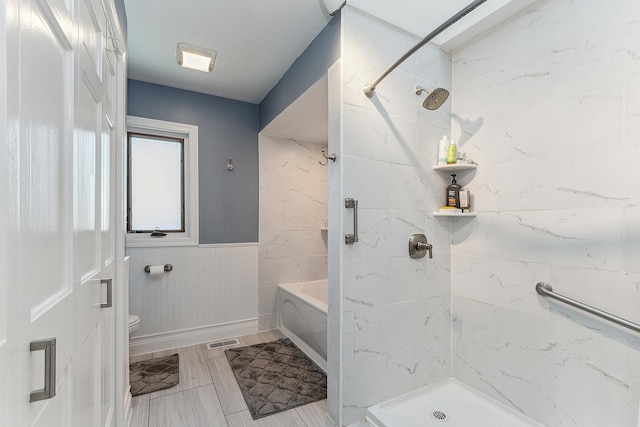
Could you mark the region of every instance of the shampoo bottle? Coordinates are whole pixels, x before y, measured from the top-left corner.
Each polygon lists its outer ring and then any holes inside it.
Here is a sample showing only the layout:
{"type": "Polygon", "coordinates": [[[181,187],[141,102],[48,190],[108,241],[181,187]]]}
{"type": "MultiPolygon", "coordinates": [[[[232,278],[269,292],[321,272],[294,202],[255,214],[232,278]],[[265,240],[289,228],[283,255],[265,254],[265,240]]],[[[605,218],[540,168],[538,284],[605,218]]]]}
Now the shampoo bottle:
{"type": "Polygon", "coordinates": [[[450,144],[449,140],[447,135],[444,135],[440,141],[437,162],[438,165],[443,165],[447,163],[447,151],[450,144]]]}
{"type": "Polygon", "coordinates": [[[456,208],[460,209],[460,192],[461,186],[455,181],[456,174],[452,174],[452,182],[447,188],[446,194],[447,198],[447,206],[456,208]]]}
{"type": "Polygon", "coordinates": [[[447,152],[446,163],[449,164],[453,164],[457,163],[457,147],[456,142],[452,140],[448,147],[447,152]]]}

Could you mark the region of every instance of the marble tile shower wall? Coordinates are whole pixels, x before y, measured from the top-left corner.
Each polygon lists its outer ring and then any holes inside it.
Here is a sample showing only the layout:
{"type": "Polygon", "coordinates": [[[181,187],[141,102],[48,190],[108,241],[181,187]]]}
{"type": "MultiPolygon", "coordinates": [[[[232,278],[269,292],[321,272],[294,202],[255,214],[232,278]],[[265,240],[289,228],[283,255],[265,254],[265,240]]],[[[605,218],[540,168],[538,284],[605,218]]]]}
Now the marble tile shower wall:
{"type": "MultiPolygon", "coordinates": [[[[359,242],[350,246],[341,244],[342,292],[338,310],[342,336],[342,425],[349,425],[363,418],[367,407],[451,375],[450,312],[450,249],[451,225],[447,218],[434,218],[432,214],[443,202],[447,179],[431,169],[437,158],[438,142],[442,136],[450,133],[450,102],[434,113],[421,108],[423,98],[414,94],[414,85],[449,88],[451,83],[451,58],[439,49],[428,45],[382,82],[372,100],[365,97],[361,89],[416,43],[416,38],[347,6],[342,13],[342,29],[340,139],[342,196],[359,199],[359,242]],[[434,258],[409,259],[407,237],[413,233],[425,233],[434,247],[434,258]]],[[[344,233],[352,233],[353,210],[341,208],[344,233]]],[[[330,315],[337,313],[330,306],[330,315]]]]}
{"type": "Polygon", "coordinates": [[[535,282],[548,279],[558,292],[640,323],[640,168],[636,167],[640,158],[640,4],[636,1],[595,2],[586,0],[541,0],[537,5],[453,54],[453,135],[460,140],[460,148],[481,165],[465,182],[475,196],[476,219],[453,222],[452,268],[454,376],[548,426],[636,426],[640,393],[640,340],[637,336],[538,297],[534,289],[535,282]]]}
{"type": "Polygon", "coordinates": [[[260,135],[259,142],[259,177],[260,181],[259,216],[260,241],[259,249],[259,329],[263,330],[277,327],[277,284],[327,279],[327,232],[321,230],[327,218],[327,167],[318,164],[324,144],[291,139],[260,135]]]}

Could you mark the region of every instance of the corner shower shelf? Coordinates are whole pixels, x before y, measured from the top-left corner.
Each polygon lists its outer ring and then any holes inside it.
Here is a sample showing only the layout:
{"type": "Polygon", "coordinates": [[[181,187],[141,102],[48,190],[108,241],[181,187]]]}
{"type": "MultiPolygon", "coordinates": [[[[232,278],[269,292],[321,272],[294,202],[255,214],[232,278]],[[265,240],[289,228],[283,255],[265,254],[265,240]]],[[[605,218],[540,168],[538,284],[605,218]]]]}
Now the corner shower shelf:
{"type": "Polygon", "coordinates": [[[439,165],[435,165],[434,164],[433,169],[437,171],[447,171],[449,172],[454,171],[458,171],[476,169],[478,165],[476,164],[470,164],[462,163],[460,164],[453,164],[439,165]]]}
{"type": "Polygon", "coordinates": [[[476,212],[461,213],[452,213],[438,212],[434,212],[432,213],[434,217],[474,217],[476,216],[476,212]]]}
{"type": "MultiPolygon", "coordinates": [[[[478,165],[474,163],[473,164],[463,163],[455,163],[457,164],[434,165],[433,170],[444,172],[452,172],[477,169],[478,165]]],[[[476,217],[476,212],[460,213],[453,213],[441,212],[433,212],[433,217],[476,217]]]]}

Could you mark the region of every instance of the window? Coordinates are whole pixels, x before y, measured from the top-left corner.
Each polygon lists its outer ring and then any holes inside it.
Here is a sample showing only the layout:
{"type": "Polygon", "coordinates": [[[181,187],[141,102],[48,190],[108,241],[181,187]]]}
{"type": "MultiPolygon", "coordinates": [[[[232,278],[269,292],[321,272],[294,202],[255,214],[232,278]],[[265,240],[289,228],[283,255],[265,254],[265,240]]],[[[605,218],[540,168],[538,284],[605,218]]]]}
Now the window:
{"type": "Polygon", "coordinates": [[[128,132],[128,205],[127,232],[184,232],[184,181],[183,154],[184,139],[141,134],[128,132]]]}
{"type": "Polygon", "coordinates": [[[139,246],[191,245],[198,243],[197,205],[197,126],[129,116],[127,124],[128,128],[127,149],[128,158],[127,179],[127,246],[139,246]]]}

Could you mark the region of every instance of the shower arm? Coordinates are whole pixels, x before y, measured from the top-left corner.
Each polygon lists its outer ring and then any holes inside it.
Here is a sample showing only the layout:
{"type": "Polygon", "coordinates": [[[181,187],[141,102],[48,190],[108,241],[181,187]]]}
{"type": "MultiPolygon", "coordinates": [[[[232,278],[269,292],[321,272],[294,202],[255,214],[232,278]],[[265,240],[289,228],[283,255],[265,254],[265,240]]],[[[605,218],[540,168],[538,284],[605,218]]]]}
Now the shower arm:
{"type": "Polygon", "coordinates": [[[426,37],[389,67],[372,83],[364,86],[363,90],[366,96],[370,98],[373,96],[376,87],[384,78],[408,58],[438,35],[486,1],[487,0],[476,0],[464,8],[426,36],[426,37]]]}

